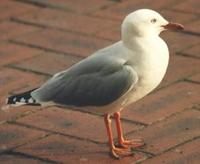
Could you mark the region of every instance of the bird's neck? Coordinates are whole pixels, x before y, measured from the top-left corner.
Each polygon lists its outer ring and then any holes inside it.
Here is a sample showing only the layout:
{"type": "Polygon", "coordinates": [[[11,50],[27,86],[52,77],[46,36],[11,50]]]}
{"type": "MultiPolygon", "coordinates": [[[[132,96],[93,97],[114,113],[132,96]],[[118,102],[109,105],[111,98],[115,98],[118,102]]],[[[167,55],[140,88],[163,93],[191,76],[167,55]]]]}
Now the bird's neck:
{"type": "Polygon", "coordinates": [[[132,49],[135,51],[145,50],[146,49],[151,48],[155,48],[157,44],[158,46],[160,43],[161,42],[165,42],[157,35],[150,35],[143,37],[139,36],[133,37],[128,36],[126,37],[127,36],[122,37],[122,40],[124,44],[127,48],[132,49]]]}

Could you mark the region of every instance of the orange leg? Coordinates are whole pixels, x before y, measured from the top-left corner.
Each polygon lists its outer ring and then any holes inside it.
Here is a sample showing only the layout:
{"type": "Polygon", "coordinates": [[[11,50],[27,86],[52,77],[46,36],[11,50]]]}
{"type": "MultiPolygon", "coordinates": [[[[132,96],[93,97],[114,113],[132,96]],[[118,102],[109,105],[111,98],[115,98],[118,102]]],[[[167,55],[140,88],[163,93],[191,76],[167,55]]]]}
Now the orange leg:
{"type": "Polygon", "coordinates": [[[123,136],[123,133],[121,125],[120,116],[120,112],[116,112],[115,114],[114,112],[114,117],[116,122],[116,126],[118,135],[118,142],[121,147],[127,148],[128,146],[132,146],[133,148],[137,148],[143,146],[144,144],[143,140],[141,139],[125,140],[123,136]]]}
{"type": "Polygon", "coordinates": [[[132,154],[132,152],[130,150],[122,148],[116,148],[114,144],[112,130],[111,126],[111,122],[110,115],[109,116],[108,114],[104,116],[104,119],[107,131],[109,144],[110,150],[111,155],[116,158],[119,159],[120,157],[120,155],[125,156],[133,155],[132,154]]]}

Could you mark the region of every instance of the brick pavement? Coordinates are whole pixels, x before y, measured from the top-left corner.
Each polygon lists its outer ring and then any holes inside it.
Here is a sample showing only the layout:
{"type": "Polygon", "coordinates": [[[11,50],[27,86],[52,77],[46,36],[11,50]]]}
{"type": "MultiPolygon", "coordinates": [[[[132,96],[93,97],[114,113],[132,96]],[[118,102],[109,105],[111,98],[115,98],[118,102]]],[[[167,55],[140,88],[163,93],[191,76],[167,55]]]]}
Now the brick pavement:
{"type": "Polygon", "coordinates": [[[0,98],[0,104],[4,103],[6,96],[11,93],[16,93],[39,85],[55,73],[69,67],[98,49],[117,41],[120,37],[120,24],[125,15],[139,8],[149,8],[157,10],[169,20],[184,24],[186,30],[178,33],[170,32],[162,34],[163,38],[167,41],[170,49],[170,64],[166,77],[160,86],[151,94],[135,104],[131,105],[122,112],[122,120],[126,136],[130,138],[139,136],[144,138],[147,145],[141,149],[135,150],[135,155],[131,157],[126,157],[120,160],[115,160],[109,157],[106,143],[107,139],[102,117],[97,115],[84,113],[68,109],[53,107],[49,108],[33,107],[19,107],[0,112],[0,163],[6,164],[19,163],[42,164],[57,163],[97,163],[101,164],[113,163],[130,164],[137,163],[158,164],[162,163],[175,164],[195,164],[200,163],[200,68],[200,28],[200,2],[196,0],[157,0],[153,1],[147,0],[83,0],[58,0],[1,0],[0,5],[0,98]]]}

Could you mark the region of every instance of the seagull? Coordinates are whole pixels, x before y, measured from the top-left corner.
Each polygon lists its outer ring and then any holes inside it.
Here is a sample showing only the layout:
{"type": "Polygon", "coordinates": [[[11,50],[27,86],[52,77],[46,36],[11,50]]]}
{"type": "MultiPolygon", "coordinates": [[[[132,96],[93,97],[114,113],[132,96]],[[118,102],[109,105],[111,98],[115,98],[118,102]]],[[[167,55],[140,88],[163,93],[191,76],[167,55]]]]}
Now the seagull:
{"type": "Polygon", "coordinates": [[[58,105],[71,108],[74,110],[78,110],[98,113],[103,115],[108,137],[109,149],[112,156],[116,158],[129,155],[131,154],[130,147],[139,147],[145,145],[142,139],[127,140],[123,137],[123,133],[120,118],[120,113],[125,107],[142,98],[155,89],[159,84],[165,75],[168,65],[169,57],[169,53],[167,45],[163,39],[159,35],[162,31],[169,30],[183,30],[183,26],[181,24],[169,22],[165,19],[157,12],[149,9],[139,9],[126,16],[122,23],[121,30],[121,40],[109,46],[97,51],[88,57],[77,63],[65,70],[56,74],[41,86],[26,92],[18,94],[8,97],[7,104],[11,106],[28,105],[58,105]],[[113,116],[116,126],[118,137],[118,144],[115,145],[111,128],[111,116],[113,116]]]}

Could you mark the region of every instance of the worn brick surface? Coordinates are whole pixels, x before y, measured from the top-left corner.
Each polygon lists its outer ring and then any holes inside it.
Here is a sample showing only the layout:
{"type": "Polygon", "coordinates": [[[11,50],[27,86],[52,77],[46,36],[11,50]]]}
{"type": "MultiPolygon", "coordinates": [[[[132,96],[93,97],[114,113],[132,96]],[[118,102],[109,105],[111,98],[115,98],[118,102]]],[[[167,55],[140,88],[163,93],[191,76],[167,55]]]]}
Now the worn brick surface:
{"type": "Polygon", "coordinates": [[[186,12],[198,14],[200,13],[199,9],[200,5],[199,1],[193,0],[188,0],[186,1],[182,1],[182,2],[178,4],[173,7],[174,9],[186,12]]]}
{"type": "Polygon", "coordinates": [[[31,48],[24,46],[14,44],[10,43],[6,43],[8,42],[0,44],[0,53],[1,59],[0,66],[10,64],[14,62],[20,61],[26,59],[33,57],[33,56],[41,54],[41,51],[36,49],[31,48]]]}
{"type": "Polygon", "coordinates": [[[12,64],[16,67],[41,73],[48,74],[52,75],[60,71],[64,70],[69,67],[76,63],[81,59],[70,55],[57,54],[55,53],[43,52],[43,53],[35,57],[30,58],[26,60],[12,64]]]}
{"type": "MultiPolygon", "coordinates": [[[[199,0],[166,0],[162,1],[140,0],[83,0],[58,0],[1,0],[0,5],[0,125],[0,153],[0,163],[69,163],[101,163],[131,164],[140,162],[153,164],[167,163],[174,164],[199,163],[200,111],[199,97],[200,89],[199,84],[200,80],[199,73],[200,67],[199,50],[199,0]],[[18,93],[38,87],[52,75],[67,68],[101,48],[107,46],[120,39],[120,28],[123,18],[129,13],[140,8],[147,8],[154,9],[160,13],[169,21],[181,23],[185,26],[185,31],[179,32],[165,32],[160,35],[167,43],[169,47],[170,57],[169,67],[162,83],[153,93],[136,103],[129,106],[122,113],[124,133],[127,138],[143,137],[147,145],[142,149],[134,150],[136,155],[114,161],[108,154],[107,139],[103,117],[96,115],[68,109],[53,107],[37,107],[25,106],[1,110],[7,96],[13,93],[18,93]],[[12,151],[4,152],[9,149],[12,151]]],[[[113,130],[116,138],[116,131],[113,121],[113,130]]]]}
{"type": "Polygon", "coordinates": [[[0,125],[0,129],[1,133],[0,134],[0,152],[10,149],[17,146],[21,145],[30,141],[36,139],[45,135],[46,133],[44,132],[31,129],[25,128],[26,127],[21,127],[14,125],[6,124],[2,124],[4,125],[0,125]]]}
{"type": "Polygon", "coordinates": [[[88,36],[83,36],[79,34],[75,34],[63,32],[62,31],[50,30],[41,30],[31,34],[16,38],[13,40],[23,43],[41,47],[46,48],[51,50],[55,50],[61,52],[73,54],[84,57],[88,56],[96,50],[104,47],[110,43],[109,41],[103,40],[88,36]]]}
{"type": "Polygon", "coordinates": [[[159,87],[162,87],[167,85],[176,81],[183,80],[183,79],[192,75],[199,72],[200,60],[192,59],[193,58],[188,58],[177,56],[176,55],[172,53],[170,56],[169,66],[163,81],[159,87]],[[188,69],[183,69],[183,68],[187,68],[188,69]]]}
{"type": "MultiPolygon", "coordinates": [[[[95,116],[85,113],[77,112],[68,110],[64,111],[60,109],[54,107],[50,109],[45,109],[40,112],[37,112],[37,113],[17,120],[17,122],[36,127],[41,128],[48,131],[58,132],[61,133],[91,140],[98,142],[106,142],[107,140],[107,135],[105,130],[103,117],[95,116]],[[80,132],[81,130],[81,134],[80,136],[80,132]]],[[[138,129],[142,126],[134,125],[136,124],[126,123],[124,121],[123,125],[124,127],[124,131],[127,132],[133,131],[138,129]]],[[[113,127],[115,126],[113,120],[113,127]]]]}
{"type": "Polygon", "coordinates": [[[191,22],[196,20],[198,17],[199,16],[190,13],[182,12],[172,11],[174,10],[171,10],[165,9],[161,11],[161,13],[165,18],[166,19],[169,21],[174,22],[176,21],[177,23],[177,21],[182,24],[184,24],[184,25],[187,30],[189,25],[190,27],[191,22]]]}
{"type": "Polygon", "coordinates": [[[112,4],[114,3],[112,1],[102,0],[101,1],[97,0],[92,0],[94,1],[89,0],[85,0],[83,5],[83,1],[81,0],[77,0],[73,1],[69,0],[61,0],[57,1],[53,0],[28,0],[26,1],[30,2],[45,6],[46,7],[61,9],[61,10],[74,12],[79,13],[88,13],[96,10],[99,9],[103,8],[112,4]]]}
{"type": "Polygon", "coordinates": [[[200,89],[199,85],[190,85],[190,83],[182,82],[163,89],[162,89],[155,93],[149,95],[138,102],[134,104],[129,106],[128,109],[124,109],[123,114],[123,118],[129,119],[130,120],[134,120],[148,124],[150,124],[157,121],[160,121],[171,115],[175,113],[180,112],[191,107],[193,103],[194,104],[198,103],[200,99],[200,89]]]}
{"type": "Polygon", "coordinates": [[[200,52],[199,54],[200,50],[199,44],[198,44],[196,45],[195,45],[189,48],[182,53],[181,54],[192,57],[195,57],[200,58],[200,52]]]}
{"type": "Polygon", "coordinates": [[[70,161],[74,161],[71,163],[90,163],[88,164],[97,163],[99,164],[104,163],[112,163],[116,164],[129,163],[133,163],[135,162],[146,158],[146,156],[142,153],[137,152],[133,157],[129,158],[124,158],[123,161],[114,160],[108,156],[107,151],[108,151],[106,146],[93,143],[90,142],[86,140],[81,140],[73,139],[66,137],[58,135],[54,135],[49,137],[33,143],[26,146],[22,146],[16,150],[20,152],[25,152],[32,155],[41,157],[42,158],[46,158],[55,161],[63,162],[64,163],[69,163],[70,161]]]}
{"type": "Polygon", "coordinates": [[[129,134],[129,138],[133,138],[135,137],[137,138],[138,136],[143,137],[146,144],[146,147],[143,149],[154,154],[159,154],[167,150],[185,142],[193,139],[199,136],[200,134],[200,126],[199,128],[200,120],[200,111],[194,110],[189,110],[179,114],[175,115],[171,117],[165,121],[154,124],[150,126],[139,132],[134,133],[130,135],[129,134]]]}
{"type": "Polygon", "coordinates": [[[20,36],[24,34],[24,35],[31,32],[38,30],[39,28],[32,26],[21,24],[19,24],[14,22],[6,21],[2,21],[4,22],[0,22],[0,39],[1,41],[6,40],[17,37],[18,36],[20,36]]]}
{"type": "Polygon", "coordinates": [[[194,75],[190,77],[189,78],[189,79],[195,82],[200,82],[200,74],[199,73],[194,75]]]}
{"type": "MultiPolygon", "coordinates": [[[[111,28],[107,30],[102,30],[98,31],[95,35],[98,37],[109,40],[117,42],[118,41],[121,39],[121,25],[118,26],[114,25],[116,26],[111,26],[111,28]],[[113,30],[110,30],[111,29],[113,30]]],[[[121,24],[121,23],[122,22],[118,23],[121,24]]]]}
{"type": "Polygon", "coordinates": [[[193,141],[182,145],[175,148],[175,149],[165,153],[160,156],[153,158],[149,160],[144,161],[143,163],[149,164],[162,163],[179,164],[198,164],[200,160],[200,139],[197,139],[193,141]]]}
{"type": "Polygon", "coordinates": [[[200,24],[200,22],[198,18],[197,20],[192,22],[188,25],[187,29],[193,32],[195,32],[199,34],[200,33],[200,29],[198,27],[200,24]]]}
{"type": "Polygon", "coordinates": [[[29,5],[15,1],[7,0],[1,0],[0,10],[1,12],[0,16],[0,20],[8,19],[12,17],[13,16],[18,15],[25,14],[32,11],[36,11],[38,8],[38,7],[31,5],[29,5]]]}
{"type": "Polygon", "coordinates": [[[114,21],[108,20],[104,20],[101,18],[96,18],[90,17],[86,15],[80,15],[69,12],[62,11],[53,9],[45,8],[46,9],[41,9],[36,12],[35,12],[18,17],[14,18],[16,19],[25,22],[33,23],[37,25],[39,25],[51,27],[59,29],[87,34],[94,34],[99,31],[103,31],[109,29],[114,26],[118,26],[118,24],[114,21]],[[101,22],[103,21],[104,23],[101,22]]]}
{"type": "Polygon", "coordinates": [[[44,80],[44,77],[42,76],[37,75],[32,73],[24,72],[19,71],[19,70],[7,68],[4,68],[0,70],[0,79],[1,79],[0,83],[1,87],[1,91],[0,96],[2,96],[14,91],[18,90],[22,88],[29,87],[27,86],[33,85],[40,82],[44,80]]]}
{"type": "Polygon", "coordinates": [[[165,32],[161,35],[163,39],[167,42],[169,49],[171,53],[174,52],[184,52],[184,50],[196,44],[200,44],[199,37],[194,35],[189,35],[182,33],[166,32],[165,32]]]}
{"type": "Polygon", "coordinates": [[[116,19],[121,20],[128,14],[133,11],[138,9],[145,8],[153,9],[159,11],[161,11],[161,9],[171,6],[172,4],[176,4],[176,0],[162,1],[157,1],[156,3],[152,3],[152,1],[148,0],[140,0],[142,1],[137,0],[137,1],[128,0],[121,3],[117,4],[104,10],[100,10],[93,13],[95,14],[93,15],[101,17],[106,17],[112,19],[116,19]]]}
{"type": "Polygon", "coordinates": [[[25,157],[22,155],[16,155],[4,154],[6,155],[2,154],[4,155],[0,155],[0,159],[1,163],[8,164],[14,164],[18,163],[20,164],[24,163],[37,164],[48,164],[49,162],[42,161],[37,159],[33,159],[29,157],[25,157]]]}
{"type": "Polygon", "coordinates": [[[5,101],[6,97],[4,97],[0,99],[1,103],[0,118],[0,124],[2,124],[6,122],[7,121],[12,121],[16,119],[30,114],[34,112],[37,112],[41,110],[41,107],[32,107],[28,106],[30,107],[25,106],[21,107],[11,107],[8,109],[3,108],[1,107],[5,105],[5,101]]]}

